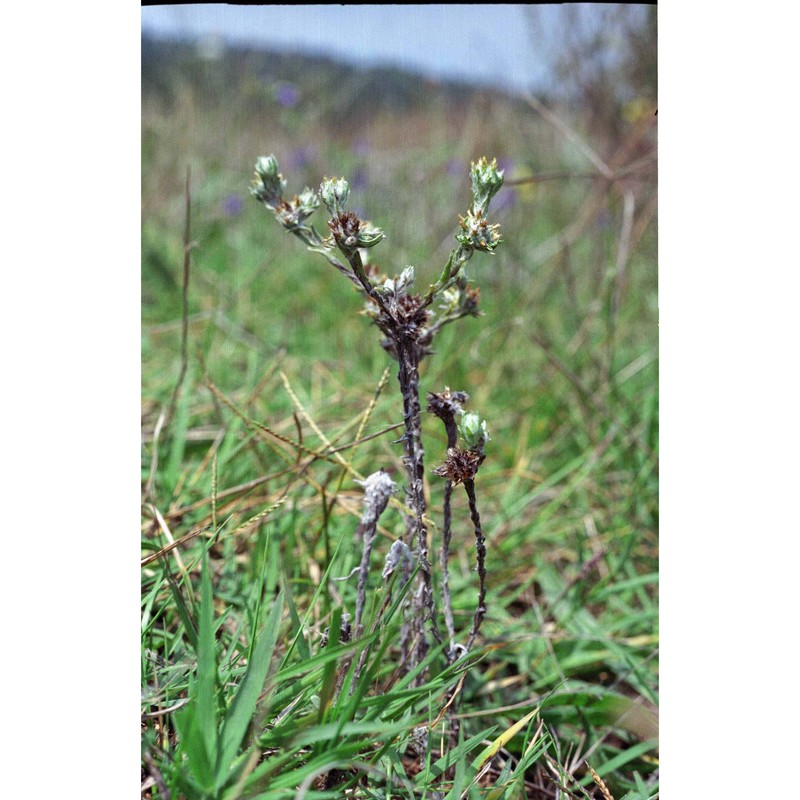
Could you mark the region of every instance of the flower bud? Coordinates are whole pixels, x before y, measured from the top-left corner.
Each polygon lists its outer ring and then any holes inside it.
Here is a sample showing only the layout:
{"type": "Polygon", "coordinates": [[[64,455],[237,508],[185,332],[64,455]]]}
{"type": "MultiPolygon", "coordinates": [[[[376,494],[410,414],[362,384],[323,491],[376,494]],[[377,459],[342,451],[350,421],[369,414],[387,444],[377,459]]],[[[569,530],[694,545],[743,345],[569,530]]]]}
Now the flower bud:
{"type": "Polygon", "coordinates": [[[357,238],[357,246],[363,248],[371,248],[377,244],[385,238],[384,232],[378,227],[374,226],[368,222],[361,222],[357,238]]]}
{"type": "Polygon", "coordinates": [[[497,162],[494,158],[490,164],[483,156],[478,162],[472,162],[470,172],[473,200],[473,209],[485,212],[491,199],[501,188],[504,178],[504,171],[497,169],[497,162]]]}
{"type": "Polygon", "coordinates": [[[285,181],[278,170],[278,162],[274,155],[258,157],[255,167],[255,176],[251,184],[251,193],[260,201],[274,208],[277,204],[286,185],[285,181]]]}
{"type": "Polygon", "coordinates": [[[304,219],[310,216],[319,207],[320,201],[318,195],[311,188],[306,187],[296,199],[296,205],[299,219],[304,219]]]}
{"type": "Polygon", "coordinates": [[[411,265],[405,267],[402,271],[398,281],[398,284],[405,290],[413,284],[415,280],[415,268],[411,265]]]}
{"type": "Polygon", "coordinates": [[[454,286],[441,291],[439,307],[444,312],[449,313],[455,311],[459,306],[461,295],[461,291],[458,287],[454,286]]]}
{"type": "Polygon", "coordinates": [[[325,177],[320,186],[320,195],[330,214],[335,217],[340,216],[349,197],[350,189],[348,182],[344,178],[332,179],[325,177]]]}
{"type": "Polygon", "coordinates": [[[459,426],[462,437],[469,450],[478,452],[482,452],[484,446],[490,439],[485,420],[481,420],[479,415],[475,412],[467,412],[462,415],[459,426]]]}

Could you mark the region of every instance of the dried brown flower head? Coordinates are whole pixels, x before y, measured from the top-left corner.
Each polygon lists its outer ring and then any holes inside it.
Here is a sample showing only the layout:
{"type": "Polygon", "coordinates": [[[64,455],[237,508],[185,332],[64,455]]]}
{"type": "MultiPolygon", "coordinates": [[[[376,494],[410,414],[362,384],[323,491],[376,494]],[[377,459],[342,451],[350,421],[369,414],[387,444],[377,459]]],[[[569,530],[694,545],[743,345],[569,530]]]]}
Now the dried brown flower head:
{"type": "Polygon", "coordinates": [[[447,458],[444,463],[433,470],[434,474],[449,480],[455,485],[474,478],[483,459],[480,454],[472,451],[455,448],[449,448],[447,458]]]}
{"type": "Polygon", "coordinates": [[[465,392],[457,391],[452,391],[447,386],[444,391],[440,393],[429,392],[427,396],[428,404],[427,410],[440,418],[454,417],[463,412],[463,406],[467,401],[469,396],[465,392]]]}
{"type": "Polygon", "coordinates": [[[332,218],[328,221],[328,225],[337,244],[351,249],[356,247],[361,224],[361,222],[357,215],[352,212],[344,212],[340,215],[332,218]]]}

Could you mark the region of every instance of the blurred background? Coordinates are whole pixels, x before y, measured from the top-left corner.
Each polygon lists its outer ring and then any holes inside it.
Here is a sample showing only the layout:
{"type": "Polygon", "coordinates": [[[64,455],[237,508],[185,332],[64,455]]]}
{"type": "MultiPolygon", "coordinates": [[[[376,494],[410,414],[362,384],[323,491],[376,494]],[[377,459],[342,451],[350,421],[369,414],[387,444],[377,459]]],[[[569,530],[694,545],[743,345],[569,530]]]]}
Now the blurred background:
{"type": "MultiPolygon", "coordinates": [[[[655,242],[655,177],[656,14],[653,5],[569,5],[291,6],[176,5],[142,7],[142,102],[144,315],[161,321],[175,306],[175,266],[183,222],[185,172],[191,166],[194,219],[202,227],[205,265],[240,275],[252,255],[233,248],[256,246],[249,232],[269,227],[247,195],[254,158],[274,151],[288,179],[290,193],[318,183],[323,174],[346,175],[354,188],[355,209],[387,229],[396,267],[413,262],[423,274],[447,257],[457,212],[463,213],[469,161],[482,155],[497,157],[506,172],[507,187],[496,202],[497,222],[506,223],[508,244],[489,273],[510,287],[528,283],[531,275],[582,248],[592,249],[591,275],[601,278],[624,221],[628,232],[616,286],[617,304],[633,276],[626,266],[640,245],[655,242]],[[534,100],[560,114],[561,126],[544,116],[534,100]],[[411,216],[397,207],[413,200],[411,216]],[[627,173],[607,180],[620,167],[627,173]]],[[[655,286],[654,250],[650,249],[650,281],[655,286]]],[[[237,286],[232,303],[244,302],[237,286]]],[[[258,292],[264,277],[253,277],[258,292]]]]}
{"type": "MultiPolygon", "coordinates": [[[[415,264],[421,285],[436,278],[453,244],[457,215],[467,210],[470,160],[495,156],[506,173],[506,185],[494,202],[493,213],[507,240],[496,256],[472,267],[471,276],[482,289],[486,324],[471,322],[478,338],[468,356],[448,349],[427,368],[464,369],[470,362],[485,379],[488,358],[500,348],[510,354],[499,398],[509,426],[528,413],[550,382],[566,382],[595,441],[608,419],[598,415],[597,396],[608,397],[615,373],[628,369],[626,387],[655,386],[657,349],[656,184],[656,9],[652,5],[562,5],[300,6],[151,6],[142,8],[142,212],[145,411],[154,415],[175,382],[179,353],[186,168],[191,168],[192,237],[196,244],[190,305],[193,335],[204,332],[210,366],[223,359],[222,381],[236,382],[249,363],[285,351],[290,358],[379,360],[383,352],[362,345],[363,320],[342,324],[341,308],[353,305],[349,286],[284,235],[248,195],[255,158],[274,152],[292,193],[318,185],[323,175],[344,175],[351,182],[353,210],[386,229],[387,243],[372,254],[387,273],[415,264]],[[268,316],[263,298],[273,302],[268,316]]],[[[559,418],[548,412],[528,443],[540,446],[559,418]]],[[[566,415],[564,397],[551,400],[566,415]]]]}
{"type": "MultiPolygon", "coordinates": [[[[654,8],[647,5],[606,5],[599,8],[587,4],[519,5],[509,4],[477,5],[279,6],[244,7],[212,4],[200,6],[184,5],[150,6],[142,8],[142,26],[145,37],[200,42],[210,57],[221,56],[226,46],[247,46],[330,57],[338,61],[364,68],[378,66],[399,68],[433,80],[451,79],[510,90],[544,92],[565,96],[575,89],[575,81],[564,81],[564,67],[570,64],[589,73],[641,59],[639,68],[655,70],[655,52],[652,48],[655,20],[654,8]]],[[[646,88],[625,82],[617,87],[622,95],[646,88]]],[[[647,78],[654,85],[654,73],[647,78]]]]}

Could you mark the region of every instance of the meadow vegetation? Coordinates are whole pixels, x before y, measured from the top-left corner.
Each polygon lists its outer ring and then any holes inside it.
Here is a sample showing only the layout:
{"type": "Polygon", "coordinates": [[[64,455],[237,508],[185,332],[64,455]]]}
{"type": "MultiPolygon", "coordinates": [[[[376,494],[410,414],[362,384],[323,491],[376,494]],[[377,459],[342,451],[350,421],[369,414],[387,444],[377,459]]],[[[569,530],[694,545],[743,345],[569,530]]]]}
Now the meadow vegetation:
{"type": "MultiPolygon", "coordinates": [[[[658,386],[655,107],[638,97],[620,104],[613,130],[599,127],[591,109],[425,82],[389,72],[362,73],[315,62],[242,53],[204,60],[194,50],[149,45],[144,49],[142,125],[142,768],[144,798],[536,798],[581,797],[644,800],[658,796],[658,386]],[[359,592],[366,477],[383,468],[401,489],[407,483],[397,365],[387,353],[357,287],[283,230],[248,194],[255,160],[274,152],[292,195],[330,175],[348,178],[351,210],[381,227],[387,239],[369,252],[372,264],[390,277],[413,264],[419,292],[439,278],[470,200],[470,162],[495,156],[506,178],[489,211],[502,230],[503,246],[468,261],[469,278],[480,290],[480,312],[441,328],[419,374],[426,459],[423,485],[431,555],[440,547],[445,480],[432,472],[447,458],[448,433],[423,402],[428,392],[464,391],[492,434],[475,483],[486,546],[486,613],[467,657],[453,661],[436,642],[410,670],[401,656],[405,601],[414,587],[396,571],[382,578],[387,553],[406,530],[403,490],[394,494],[376,524],[363,600],[359,592]],[[346,631],[358,608],[364,631],[346,631]]],[[[455,630],[463,643],[472,628],[479,584],[468,496],[453,491],[449,583],[455,630]]],[[[442,572],[432,557],[435,593],[440,597],[442,572]]],[[[326,235],[324,208],[315,221],[326,235]]]]}

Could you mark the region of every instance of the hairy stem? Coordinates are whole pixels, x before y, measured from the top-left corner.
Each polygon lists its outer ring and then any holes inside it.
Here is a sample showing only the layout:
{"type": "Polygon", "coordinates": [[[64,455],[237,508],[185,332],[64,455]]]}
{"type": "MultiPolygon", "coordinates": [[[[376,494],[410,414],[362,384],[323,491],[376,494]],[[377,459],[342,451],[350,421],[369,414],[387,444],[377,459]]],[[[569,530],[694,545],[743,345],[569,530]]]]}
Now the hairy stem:
{"type": "Polygon", "coordinates": [[[410,668],[417,665],[424,657],[427,646],[422,630],[425,621],[429,620],[432,633],[437,642],[442,642],[436,618],[432,585],[432,573],[428,553],[427,531],[424,520],[426,509],[423,484],[424,474],[424,449],[422,441],[421,416],[419,397],[419,350],[415,341],[409,339],[399,330],[395,339],[399,365],[398,378],[403,399],[405,433],[404,437],[405,461],[409,479],[408,495],[413,513],[410,534],[415,536],[420,567],[419,585],[414,595],[412,615],[417,642],[409,664],[410,668]]]}
{"type": "Polygon", "coordinates": [[[369,570],[370,558],[377,529],[377,523],[395,489],[395,484],[386,472],[379,470],[368,477],[362,484],[365,489],[362,518],[359,525],[358,532],[362,539],[362,558],[360,563],[356,605],[355,626],[356,637],[360,637],[363,632],[362,620],[366,597],[366,588],[369,570]]]}
{"type": "Polygon", "coordinates": [[[453,488],[452,481],[448,480],[445,485],[443,505],[443,537],[440,552],[440,564],[442,572],[442,584],[441,589],[444,615],[449,639],[448,663],[452,663],[455,659],[455,636],[454,619],[449,584],[449,567],[451,532],[451,500],[453,488]]]}
{"type": "MultiPolygon", "coordinates": [[[[362,515],[358,530],[362,540],[362,556],[359,569],[355,619],[355,637],[360,638],[363,634],[363,615],[366,599],[366,589],[371,555],[376,534],[378,521],[396,487],[394,483],[386,472],[380,470],[368,476],[362,483],[365,489],[362,515]]],[[[351,686],[351,691],[357,682],[366,657],[366,648],[360,655],[351,686]]],[[[351,656],[345,663],[342,674],[349,668],[351,656]]],[[[382,616],[383,610],[378,616],[382,616]]]]}
{"type": "Polygon", "coordinates": [[[476,542],[478,576],[479,576],[479,590],[477,606],[474,614],[472,628],[466,646],[466,651],[470,650],[477,636],[486,611],[485,603],[486,599],[486,578],[485,559],[486,555],[485,540],[482,533],[480,517],[478,512],[473,479],[466,479],[464,483],[469,503],[470,517],[473,523],[476,542]]]}
{"type": "MultiPolygon", "coordinates": [[[[456,657],[455,650],[455,628],[449,584],[449,564],[452,527],[452,510],[451,501],[453,489],[453,481],[448,479],[445,485],[443,505],[443,519],[442,542],[439,559],[442,573],[441,589],[444,615],[449,639],[448,663],[453,663],[456,657]]],[[[460,403],[466,400],[467,395],[462,392],[451,393],[448,389],[441,394],[429,393],[428,398],[428,410],[442,420],[446,433],[448,450],[457,446],[458,435],[455,414],[461,410],[460,403]]]]}

